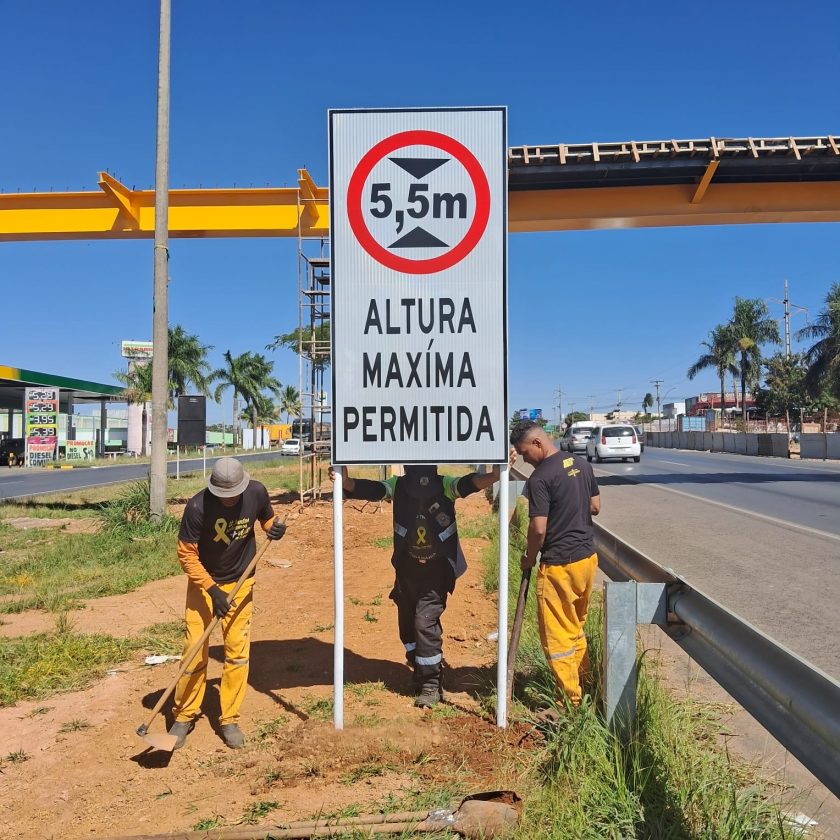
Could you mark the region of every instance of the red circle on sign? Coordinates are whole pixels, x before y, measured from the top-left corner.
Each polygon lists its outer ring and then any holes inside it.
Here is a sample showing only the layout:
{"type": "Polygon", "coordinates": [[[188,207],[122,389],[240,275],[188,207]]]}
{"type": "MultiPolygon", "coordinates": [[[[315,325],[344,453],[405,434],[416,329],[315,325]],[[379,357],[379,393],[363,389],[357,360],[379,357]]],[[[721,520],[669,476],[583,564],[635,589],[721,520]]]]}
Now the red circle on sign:
{"type": "Polygon", "coordinates": [[[362,157],[350,179],[347,195],[347,210],[351,229],[364,250],[374,259],[388,268],[408,274],[429,274],[439,272],[454,266],[469,254],[480,240],[488,223],[490,208],[490,191],[486,176],[477,159],[465,146],[448,136],[437,132],[422,130],[412,130],[393,135],[379,142],[362,157]],[[415,260],[393,254],[377,242],[368,229],[362,214],[362,194],[365,181],[376,164],[386,155],[401,148],[412,145],[423,145],[435,147],[447,153],[460,162],[468,172],[475,191],[476,209],[474,218],[464,237],[446,253],[430,259],[415,260]]]}

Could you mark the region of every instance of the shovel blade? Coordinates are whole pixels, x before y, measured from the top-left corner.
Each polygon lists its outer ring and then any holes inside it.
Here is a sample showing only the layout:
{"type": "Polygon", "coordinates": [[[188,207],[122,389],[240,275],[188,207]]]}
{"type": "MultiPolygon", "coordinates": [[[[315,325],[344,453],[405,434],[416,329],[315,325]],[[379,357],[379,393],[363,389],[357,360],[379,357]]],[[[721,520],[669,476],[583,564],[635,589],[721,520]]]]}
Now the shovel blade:
{"type": "Polygon", "coordinates": [[[169,752],[173,751],[177,742],[177,736],[166,733],[157,734],[155,733],[146,733],[141,736],[146,743],[152,748],[169,752]]]}

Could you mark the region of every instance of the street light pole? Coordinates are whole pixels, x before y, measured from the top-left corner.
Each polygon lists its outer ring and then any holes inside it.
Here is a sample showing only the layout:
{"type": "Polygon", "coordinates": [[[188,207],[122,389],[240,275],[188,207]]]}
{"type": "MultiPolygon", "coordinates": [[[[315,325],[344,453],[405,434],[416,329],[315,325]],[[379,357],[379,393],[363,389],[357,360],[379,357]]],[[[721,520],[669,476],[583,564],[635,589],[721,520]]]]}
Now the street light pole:
{"type": "Polygon", "coordinates": [[[168,185],[170,60],[170,38],[171,0],[160,0],[159,52],[156,145],[155,210],[153,307],[152,411],[152,446],[150,470],[150,517],[157,521],[164,515],[166,507],[167,413],[168,393],[168,185]]]}

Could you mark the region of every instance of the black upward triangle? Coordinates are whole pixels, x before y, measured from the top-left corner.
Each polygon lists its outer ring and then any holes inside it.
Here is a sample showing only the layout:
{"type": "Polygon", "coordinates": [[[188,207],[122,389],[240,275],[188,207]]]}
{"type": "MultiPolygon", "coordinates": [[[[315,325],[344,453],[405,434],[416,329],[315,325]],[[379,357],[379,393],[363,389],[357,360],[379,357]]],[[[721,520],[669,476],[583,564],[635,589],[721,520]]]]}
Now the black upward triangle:
{"type": "Polygon", "coordinates": [[[417,179],[421,179],[447,162],[450,158],[409,158],[391,157],[388,159],[417,179]]]}
{"type": "Polygon", "coordinates": [[[419,248],[448,247],[446,243],[437,238],[427,231],[418,226],[408,233],[390,245],[389,248],[393,249],[398,248],[419,248]]]}

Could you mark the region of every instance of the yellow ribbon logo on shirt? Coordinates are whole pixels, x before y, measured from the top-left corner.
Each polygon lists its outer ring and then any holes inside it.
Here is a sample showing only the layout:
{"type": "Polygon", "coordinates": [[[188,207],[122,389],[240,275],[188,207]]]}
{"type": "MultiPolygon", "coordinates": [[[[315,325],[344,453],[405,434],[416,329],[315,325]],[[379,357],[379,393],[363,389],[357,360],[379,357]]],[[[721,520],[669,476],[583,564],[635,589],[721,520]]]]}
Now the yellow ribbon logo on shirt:
{"type": "Polygon", "coordinates": [[[226,532],[227,522],[224,518],[218,518],[214,524],[214,528],[216,535],[213,541],[215,542],[224,541],[226,545],[230,545],[231,541],[226,532]]]}
{"type": "Polygon", "coordinates": [[[426,528],[421,526],[417,528],[417,537],[416,546],[426,545],[426,528]]]}

